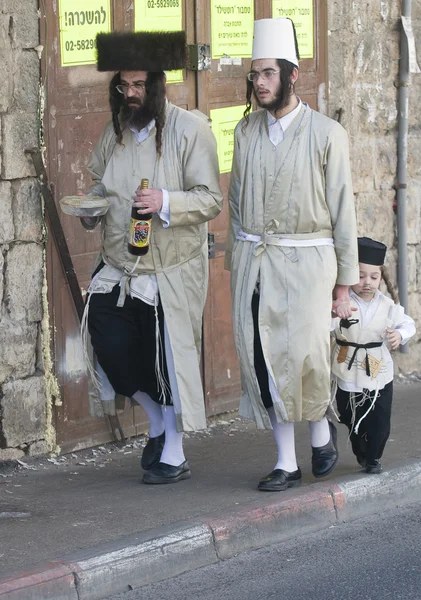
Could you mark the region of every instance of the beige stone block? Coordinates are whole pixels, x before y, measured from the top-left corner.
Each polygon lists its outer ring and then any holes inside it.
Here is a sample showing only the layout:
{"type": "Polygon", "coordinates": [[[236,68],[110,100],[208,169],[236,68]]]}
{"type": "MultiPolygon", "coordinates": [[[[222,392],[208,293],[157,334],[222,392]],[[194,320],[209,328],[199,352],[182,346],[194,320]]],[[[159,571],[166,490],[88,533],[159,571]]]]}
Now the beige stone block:
{"type": "Polygon", "coordinates": [[[367,236],[382,242],[388,246],[388,248],[393,246],[394,240],[394,230],[395,216],[393,210],[394,191],[388,192],[383,191],[382,193],[376,193],[358,194],[356,201],[357,223],[358,236],[367,236]]]}
{"type": "Polygon", "coordinates": [[[0,114],[6,112],[9,107],[11,97],[12,85],[12,53],[10,39],[8,35],[8,28],[9,20],[7,16],[0,14],[0,54],[1,58],[0,63],[0,81],[2,82],[0,88],[0,114]]]}
{"type": "Polygon", "coordinates": [[[3,179],[20,179],[26,177],[35,177],[35,172],[31,158],[25,155],[25,151],[38,146],[38,125],[36,112],[32,114],[7,114],[2,117],[3,127],[3,150],[2,173],[3,179]]]}
{"type": "Polygon", "coordinates": [[[30,322],[40,321],[42,318],[42,312],[41,295],[43,276],[42,265],[43,267],[43,250],[41,245],[31,243],[26,244],[17,244],[9,250],[7,257],[6,264],[5,292],[4,299],[11,319],[17,321],[26,320],[30,322]]]}
{"type": "MultiPolygon", "coordinates": [[[[409,178],[414,177],[421,177],[421,136],[415,129],[416,133],[412,134],[412,136],[410,132],[408,139],[408,151],[407,172],[409,178]]],[[[418,118],[418,126],[421,121],[421,113],[418,118]]]]}
{"type": "Polygon", "coordinates": [[[397,140],[395,136],[384,136],[377,140],[376,139],[375,148],[374,179],[374,184],[376,189],[385,190],[392,190],[396,180],[397,162],[397,140]]]}
{"type": "Polygon", "coordinates": [[[34,241],[39,242],[42,238],[42,205],[39,185],[37,180],[33,179],[25,179],[13,183],[13,190],[14,194],[13,205],[13,210],[15,229],[15,236],[18,241],[34,241]]]}
{"type": "Polygon", "coordinates": [[[14,48],[33,48],[40,43],[39,32],[39,27],[38,0],[2,0],[2,12],[9,21],[9,34],[14,48]]]}
{"type": "Polygon", "coordinates": [[[32,457],[39,456],[43,456],[49,454],[49,448],[47,442],[44,440],[40,440],[30,444],[28,448],[28,455],[32,457]]]}
{"type": "Polygon", "coordinates": [[[18,448],[7,448],[5,449],[0,449],[0,462],[15,461],[21,459],[25,457],[25,455],[24,451],[18,448]]]}
{"type": "Polygon", "coordinates": [[[37,333],[38,329],[36,324],[28,325],[11,321],[6,318],[2,318],[0,325],[0,384],[9,378],[18,379],[22,379],[34,374],[36,366],[36,355],[37,333]]]}
{"type": "Polygon", "coordinates": [[[421,240],[421,206],[420,202],[421,192],[421,180],[417,180],[413,177],[408,183],[406,198],[406,206],[407,240],[408,244],[418,244],[421,240]]]}
{"type": "Polygon", "coordinates": [[[0,181],[0,216],[1,214],[0,223],[0,243],[6,243],[12,241],[14,238],[14,227],[12,205],[12,188],[10,182],[6,181],[0,181]]]}
{"type": "Polygon", "coordinates": [[[361,138],[357,137],[352,137],[350,145],[350,155],[354,193],[368,193],[374,190],[375,156],[374,140],[365,137],[361,138]]]}
{"type": "Polygon", "coordinates": [[[0,246],[0,312],[3,299],[4,287],[4,275],[3,277],[4,269],[4,258],[3,253],[0,246]]]}
{"type": "Polygon", "coordinates": [[[15,59],[13,78],[13,110],[17,110],[23,112],[33,113],[36,109],[38,105],[38,94],[40,75],[40,62],[36,52],[21,51],[16,54],[15,59]]]}
{"type": "Polygon", "coordinates": [[[408,293],[417,293],[417,247],[408,245],[407,250],[407,273],[408,289],[408,293]]]}
{"type": "Polygon", "coordinates": [[[3,394],[0,404],[2,411],[2,430],[7,446],[16,446],[29,443],[45,437],[46,423],[46,397],[43,377],[33,377],[23,380],[19,380],[7,383],[2,386],[3,394]]]}
{"type": "Polygon", "coordinates": [[[353,113],[359,132],[364,135],[378,136],[392,133],[396,127],[397,113],[396,92],[391,83],[383,82],[372,82],[371,80],[367,82],[356,82],[354,88],[354,95],[355,109],[353,113]]]}

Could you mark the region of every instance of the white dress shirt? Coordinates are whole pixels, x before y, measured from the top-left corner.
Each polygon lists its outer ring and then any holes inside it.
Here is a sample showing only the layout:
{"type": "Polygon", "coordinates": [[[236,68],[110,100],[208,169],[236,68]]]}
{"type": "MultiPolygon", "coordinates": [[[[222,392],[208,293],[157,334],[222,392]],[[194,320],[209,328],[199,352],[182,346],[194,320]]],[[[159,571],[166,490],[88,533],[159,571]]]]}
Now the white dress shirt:
{"type": "Polygon", "coordinates": [[[267,112],[268,124],[269,136],[270,140],[275,147],[284,139],[284,135],[287,129],[291,124],[297,115],[300,110],[302,103],[299,97],[298,100],[298,106],[290,112],[277,120],[268,110],[267,112]]]}

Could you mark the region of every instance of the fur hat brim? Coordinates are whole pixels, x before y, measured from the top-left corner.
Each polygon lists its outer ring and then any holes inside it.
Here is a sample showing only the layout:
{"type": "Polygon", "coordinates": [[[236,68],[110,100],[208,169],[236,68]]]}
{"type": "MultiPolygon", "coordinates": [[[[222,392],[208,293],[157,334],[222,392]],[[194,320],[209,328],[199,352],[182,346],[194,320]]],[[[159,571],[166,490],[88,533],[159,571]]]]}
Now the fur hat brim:
{"type": "Polygon", "coordinates": [[[140,71],[157,72],[167,70],[175,70],[184,68],[187,62],[186,41],[186,35],[184,31],[176,31],[172,32],[125,32],[99,33],[96,38],[97,60],[97,67],[99,71],[140,71]]]}

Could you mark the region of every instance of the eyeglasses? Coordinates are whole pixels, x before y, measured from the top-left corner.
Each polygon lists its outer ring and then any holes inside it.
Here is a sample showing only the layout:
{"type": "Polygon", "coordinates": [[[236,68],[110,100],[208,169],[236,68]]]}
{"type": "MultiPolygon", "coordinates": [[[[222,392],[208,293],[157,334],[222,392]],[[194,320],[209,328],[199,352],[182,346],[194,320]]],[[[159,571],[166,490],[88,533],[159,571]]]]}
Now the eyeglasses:
{"type": "Polygon", "coordinates": [[[135,82],[137,83],[129,84],[120,84],[115,86],[118,92],[122,94],[124,94],[128,92],[129,88],[133,88],[135,92],[141,92],[145,90],[146,84],[145,82],[135,82]]]}
{"type": "Polygon", "coordinates": [[[247,74],[247,79],[251,82],[256,83],[260,76],[264,81],[271,80],[274,76],[274,75],[280,72],[280,70],[269,69],[265,69],[260,72],[251,72],[247,74]]]}

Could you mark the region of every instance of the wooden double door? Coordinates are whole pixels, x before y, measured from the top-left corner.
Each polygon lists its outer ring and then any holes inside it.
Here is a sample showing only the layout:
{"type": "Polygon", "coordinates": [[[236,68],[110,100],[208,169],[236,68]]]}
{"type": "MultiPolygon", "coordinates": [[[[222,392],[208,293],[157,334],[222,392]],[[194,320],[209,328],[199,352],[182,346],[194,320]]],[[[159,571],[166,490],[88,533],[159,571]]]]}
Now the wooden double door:
{"type": "MultiPolygon", "coordinates": [[[[95,65],[61,66],[59,4],[48,3],[47,13],[41,15],[41,34],[44,47],[43,74],[46,89],[45,130],[47,169],[57,205],[60,198],[88,188],[89,180],[86,164],[92,148],[110,117],[108,102],[108,84],[111,74],[97,73],[95,65]]],[[[112,439],[109,424],[105,419],[96,419],[89,416],[87,381],[79,331],[79,321],[53,239],[50,235],[47,257],[47,269],[55,371],[61,390],[61,405],[54,408],[54,417],[58,443],[64,451],[95,445],[112,439]]],[[[209,293],[203,323],[203,381],[207,414],[212,415],[237,407],[240,395],[240,377],[231,329],[229,275],[223,268],[228,222],[227,195],[229,171],[220,175],[225,200],[223,212],[208,226],[215,240],[213,257],[210,261],[209,293]]],[[[230,61],[227,57],[212,58],[210,70],[184,71],[183,82],[167,84],[168,97],[175,104],[189,110],[197,109],[208,116],[218,109],[243,106],[245,102],[245,76],[250,67],[250,59],[242,58],[230,61]]],[[[325,47],[326,24],[325,3],[321,0],[314,0],[314,57],[301,61],[298,92],[313,108],[317,108],[326,88],[326,70],[325,47]]],[[[86,294],[99,246],[99,232],[86,232],[77,219],[59,213],[82,293],[86,294]]],[[[182,3],[182,23],[189,44],[212,44],[211,0],[178,0],[182,3]]],[[[138,0],[110,0],[111,30],[129,31],[135,28],[135,11],[138,0]]],[[[119,414],[126,435],[134,435],[145,430],[145,416],[140,408],[128,408],[119,414]]],[[[272,0],[254,0],[254,19],[272,17],[272,0]]],[[[91,1],[86,0],[86,9],[91,1]]]]}

